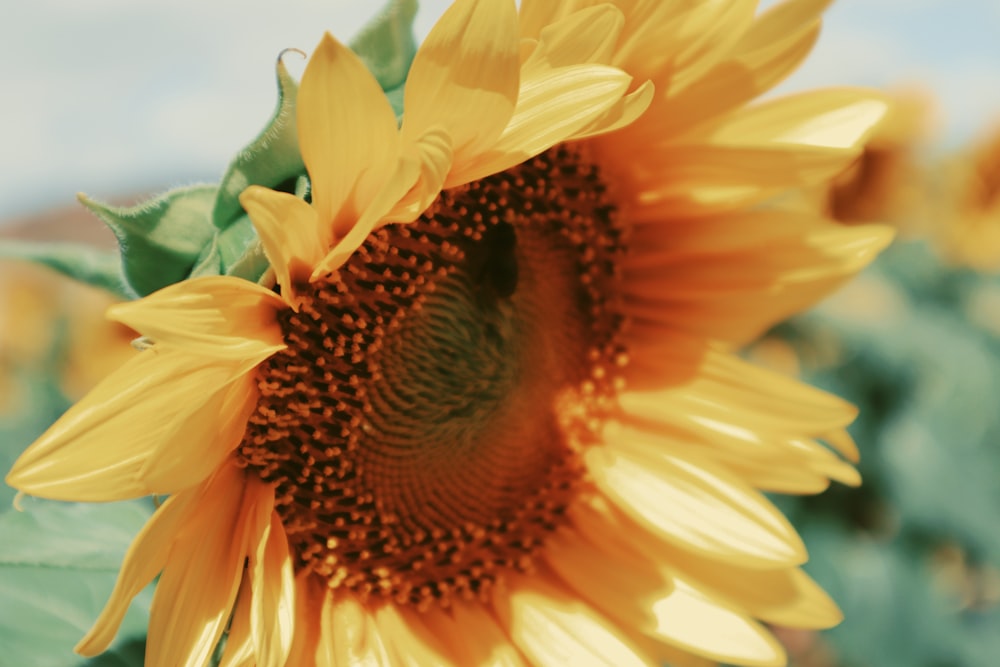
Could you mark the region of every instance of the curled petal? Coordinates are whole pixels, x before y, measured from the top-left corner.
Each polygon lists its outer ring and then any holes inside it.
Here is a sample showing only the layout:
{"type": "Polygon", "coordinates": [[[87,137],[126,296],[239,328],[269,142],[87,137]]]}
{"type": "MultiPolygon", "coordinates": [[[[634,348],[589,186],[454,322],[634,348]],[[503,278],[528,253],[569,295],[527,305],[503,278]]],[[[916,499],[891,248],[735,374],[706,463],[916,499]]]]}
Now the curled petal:
{"type": "Polygon", "coordinates": [[[443,126],[449,134],[453,150],[459,163],[483,151],[492,144],[508,124],[518,98],[520,52],[516,8],[511,0],[480,2],[476,0],[457,0],[442,16],[418,50],[407,78],[404,102],[403,135],[409,137],[420,136],[434,126],[443,126]]]}
{"type": "Polygon", "coordinates": [[[118,304],[109,308],[108,317],[140,332],[153,340],[219,359],[248,360],[256,363],[285,347],[275,316],[276,312],[287,307],[284,301],[273,291],[251,282],[226,276],[215,276],[186,280],[164,288],[140,300],[118,304]]]}

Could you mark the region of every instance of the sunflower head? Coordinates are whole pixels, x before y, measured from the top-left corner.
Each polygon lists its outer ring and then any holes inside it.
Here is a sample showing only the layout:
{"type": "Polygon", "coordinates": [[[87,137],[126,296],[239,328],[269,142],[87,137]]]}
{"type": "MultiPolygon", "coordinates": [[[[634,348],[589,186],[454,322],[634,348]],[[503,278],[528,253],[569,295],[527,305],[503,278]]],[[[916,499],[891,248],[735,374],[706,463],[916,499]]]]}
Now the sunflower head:
{"type": "Polygon", "coordinates": [[[816,36],[822,3],[794,0],[757,16],[754,3],[618,3],[458,0],[445,13],[413,57],[403,92],[402,122],[361,58],[327,34],[316,47],[295,96],[294,127],[305,175],[284,187],[249,184],[237,196],[246,215],[224,229],[248,230],[268,270],[250,274],[249,250],[224,272],[178,281],[108,312],[153,343],[61,417],[18,461],[7,481],[27,493],[95,502],[156,493],[170,496],[133,544],[106,610],[78,649],[87,656],[107,647],[132,596],[159,574],[147,650],[153,661],[204,665],[226,631],[225,664],[645,665],[716,660],[745,665],[783,665],[784,652],[760,621],[813,628],[835,624],[840,612],[798,567],[807,557],[798,535],[762,492],[813,493],[835,480],[856,484],[856,449],[845,430],[854,408],[742,361],[732,350],[837,286],[871,260],[892,235],[880,227],[843,228],[810,212],[779,207],[774,198],[824,182],[854,159],[886,103],[870,91],[839,89],[751,103],[797,64],[816,36]]]}

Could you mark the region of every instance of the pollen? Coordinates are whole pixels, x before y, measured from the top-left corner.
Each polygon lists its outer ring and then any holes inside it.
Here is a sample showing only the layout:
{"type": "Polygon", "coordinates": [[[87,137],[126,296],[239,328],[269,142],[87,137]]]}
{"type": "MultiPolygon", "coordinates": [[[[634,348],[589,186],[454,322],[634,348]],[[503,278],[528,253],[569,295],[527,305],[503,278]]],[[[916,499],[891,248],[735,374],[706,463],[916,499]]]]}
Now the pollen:
{"type": "Polygon", "coordinates": [[[298,572],[310,572],[365,599],[380,597],[424,609],[460,598],[485,598],[505,570],[528,571],[547,536],[565,522],[565,510],[587,482],[579,451],[596,441],[599,417],[614,398],[628,354],[621,344],[624,323],[617,300],[620,258],[626,247],[613,198],[595,165],[576,150],[563,145],[502,173],[444,192],[418,221],[377,229],[340,269],[296,291],[304,296],[298,312],[287,310],[278,316],[287,348],[258,367],[259,400],[237,453],[248,469],[275,486],[276,508],[283,522],[298,572]]]}

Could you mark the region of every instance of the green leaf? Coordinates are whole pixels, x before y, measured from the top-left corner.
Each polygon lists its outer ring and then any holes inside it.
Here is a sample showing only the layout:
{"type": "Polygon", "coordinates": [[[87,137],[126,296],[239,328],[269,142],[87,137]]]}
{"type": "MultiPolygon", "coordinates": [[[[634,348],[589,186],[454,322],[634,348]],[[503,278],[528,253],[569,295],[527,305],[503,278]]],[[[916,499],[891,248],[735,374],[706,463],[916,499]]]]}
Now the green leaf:
{"type": "Polygon", "coordinates": [[[402,114],[402,90],[411,64],[417,50],[417,46],[413,31],[413,23],[417,9],[417,0],[390,0],[381,13],[367,25],[351,43],[351,48],[360,56],[388,96],[398,116],[402,114]]]}
{"type": "Polygon", "coordinates": [[[278,100],[276,110],[261,134],[232,161],[220,184],[218,195],[212,211],[212,221],[218,229],[224,230],[238,220],[243,211],[238,199],[240,193],[247,187],[254,184],[280,190],[283,183],[292,181],[306,171],[299,151],[295,110],[297,94],[297,84],[288,72],[282,61],[283,54],[278,59],[276,70],[278,86],[278,100]]]}
{"type": "Polygon", "coordinates": [[[130,208],[109,207],[79,195],[80,201],[106,223],[117,237],[122,257],[123,273],[129,287],[140,297],[186,278],[206,246],[212,242],[216,230],[211,222],[211,211],[218,188],[213,185],[198,185],[173,190],[146,203],[130,208]]]}
{"type": "MultiPolygon", "coordinates": [[[[82,660],[71,651],[97,618],[113,587],[125,550],[151,514],[152,509],[148,500],[96,505],[60,503],[27,498],[22,512],[10,511],[0,516],[0,601],[0,642],[3,664],[39,667],[64,667],[81,664],[82,660]]],[[[136,599],[121,628],[119,646],[134,644],[137,636],[145,636],[151,592],[148,588],[136,599]]],[[[104,662],[109,665],[130,663],[104,662]]]]}
{"type": "Polygon", "coordinates": [[[103,250],[83,244],[61,243],[47,243],[9,240],[0,243],[0,258],[23,260],[43,265],[77,281],[102,289],[124,299],[131,299],[136,296],[127,286],[123,277],[120,258],[117,252],[103,250]]]}

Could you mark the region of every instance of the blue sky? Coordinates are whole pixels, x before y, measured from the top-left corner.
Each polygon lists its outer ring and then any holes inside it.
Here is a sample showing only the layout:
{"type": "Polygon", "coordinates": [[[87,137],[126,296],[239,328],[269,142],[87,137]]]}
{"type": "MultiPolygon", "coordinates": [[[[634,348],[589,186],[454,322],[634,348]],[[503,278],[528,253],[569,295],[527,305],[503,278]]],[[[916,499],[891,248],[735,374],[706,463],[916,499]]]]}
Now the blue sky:
{"type": "MultiPolygon", "coordinates": [[[[0,25],[0,79],[5,90],[0,119],[0,221],[71,203],[78,190],[102,200],[218,178],[231,155],[256,134],[274,104],[273,62],[277,53],[290,45],[309,51],[326,28],[345,40],[359,29],[378,5],[370,0],[172,0],[168,2],[137,2],[133,0],[34,0],[11,5],[0,25]]],[[[781,90],[792,90],[832,84],[923,85],[938,98],[941,111],[938,125],[944,145],[955,145],[1000,122],[1000,0],[839,0],[829,12],[819,46],[805,66],[781,90]]],[[[425,0],[418,18],[418,32],[424,34],[446,5],[446,0],[425,0]]]]}

